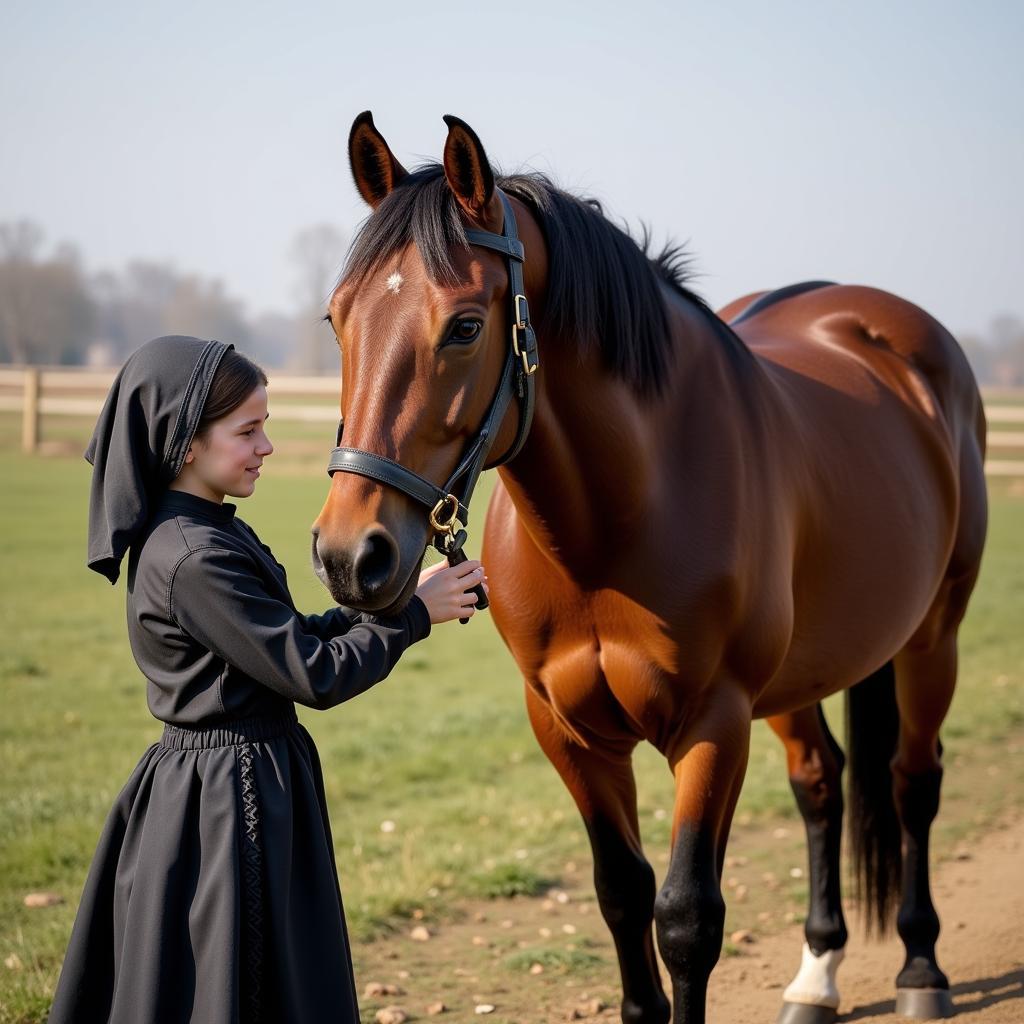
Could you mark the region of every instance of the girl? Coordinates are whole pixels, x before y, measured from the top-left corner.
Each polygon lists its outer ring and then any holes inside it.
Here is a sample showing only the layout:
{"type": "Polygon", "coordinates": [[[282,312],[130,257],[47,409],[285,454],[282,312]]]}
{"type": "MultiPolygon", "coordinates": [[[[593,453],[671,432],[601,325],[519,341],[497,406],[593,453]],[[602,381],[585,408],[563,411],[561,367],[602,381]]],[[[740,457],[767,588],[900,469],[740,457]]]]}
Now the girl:
{"type": "Polygon", "coordinates": [[[218,1024],[266,1022],[358,1024],[358,1010],[319,759],[311,738],[296,719],[294,703],[328,709],[382,681],[408,646],[428,636],[432,623],[473,616],[475,596],[467,590],[484,580],[478,561],[426,570],[408,607],[390,619],[335,608],[322,615],[301,615],[293,605],[282,566],[223,498],[250,496],[272,446],[266,434],[267,398],[264,372],[223,343],[173,336],[147,343],[129,358],[111,389],[85,457],[94,465],[90,505],[88,565],[115,583],[128,551],[128,632],[134,657],[147,680],[148,707],[165,724],[162,739],[146,751],[108,817],[90,870],[49,1018],[50,1024],[218,1024]]]}

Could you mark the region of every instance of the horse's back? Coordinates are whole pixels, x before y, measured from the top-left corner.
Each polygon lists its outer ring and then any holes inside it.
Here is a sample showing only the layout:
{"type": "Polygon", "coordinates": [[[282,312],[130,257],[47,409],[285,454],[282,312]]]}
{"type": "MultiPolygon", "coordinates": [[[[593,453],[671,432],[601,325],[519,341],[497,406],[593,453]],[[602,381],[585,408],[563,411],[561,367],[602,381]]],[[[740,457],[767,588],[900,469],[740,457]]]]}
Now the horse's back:
{"type": "MultiPolygon", "coordinates": [[[[832,399],[844,394],[865,405],[865,438],[869,437],[871,422],[881,420],[887,409],[908,413],[916,436],[907,436],[908,445],[926,436],[932,451],[944,451],[956,485],[960,540],[958,546],[967,561],[980,556],[986,506],[983,467],[986,427],[982,401],[972,370],[959,344],[941,323],[918,306],[892,293],[864,286],[835,285],[806,290],[734,321],[734,328],[770,371],[786,375],[790,390],[819,410],[812,393],[838,417],[843,404],[832,399]],[[965,533],[976,535],[969,543],[965,533]]],[[[805,421],[810,432],[816,429],[816,416],[805,421]]],[[[894,444],[900,434],[886,425],[894,444]]],[[[776,292],[758,299],[755,308],[776,292]]]]}
{"type": "MultiPolygon", "coordinates": [[[[730,324],[756,355],[777,366],[785,366],[807,375],[807,379],[843,390],[857,389],[869,382],[890,389],[927,416],[942,416],[953,444],[958,444],[964,431],[984,447],[984,419],[977,385],[964,353],[952,335],[930,314],[907,300],[880,289],[854,285],[831,285],[815,282],[760,294],[730,324]],[[923,393],[919,384],[926,383],[930,395],[923,393]],[[851,364],[859,364],[859,374],[851,364]]],[[[739,302],[726,307],[734,312],[739,302]]]]}
{"type": "Polygon", "coordinates": [[[781,287],[766,292],[754,293],[730,305],[727,313],[720,314],[732,327],[757,314],[772,305],[822,287],[833,286],[836,282],[820,280],[812,280],[781,287]]]}

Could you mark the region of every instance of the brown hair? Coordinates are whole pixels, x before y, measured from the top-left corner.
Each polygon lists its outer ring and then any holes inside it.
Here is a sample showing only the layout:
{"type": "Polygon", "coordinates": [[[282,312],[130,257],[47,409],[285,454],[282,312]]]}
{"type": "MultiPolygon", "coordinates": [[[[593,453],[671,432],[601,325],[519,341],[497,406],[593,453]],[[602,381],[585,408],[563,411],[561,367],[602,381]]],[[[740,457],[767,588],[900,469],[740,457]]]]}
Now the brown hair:
{"type": "Polygon", "coordinates": [[[268,379],[263,369],[232,348],[223,356],[210,387],[198,426],[194,435],[194,440],[203,440],[214,422],[229,414],[246,400],[258,386],[268,384],[268,379]]]}

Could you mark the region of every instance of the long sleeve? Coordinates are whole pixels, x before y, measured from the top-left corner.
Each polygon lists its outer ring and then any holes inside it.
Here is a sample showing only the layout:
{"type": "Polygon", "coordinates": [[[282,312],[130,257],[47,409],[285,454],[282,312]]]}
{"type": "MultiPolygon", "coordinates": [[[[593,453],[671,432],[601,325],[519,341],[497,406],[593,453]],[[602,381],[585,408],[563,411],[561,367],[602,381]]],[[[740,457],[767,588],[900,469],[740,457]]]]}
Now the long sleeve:
{"type": "Polygon", "coordinates": [[[341,636],[348,632],[351,627],[361,620],[360,613],[343,606],[337,606],[319,614],[304,615],[299,613],[299,618],[305,631],[312,634],[325,641],[341,636]]]}
{"type": "Polygon", "coordinates": [[[381,617],[369,612],[361,612],[346,606],[336,606],[321,614],[306,615],[297,613],[306,630],[324,640],[329,640],[345,634],[352,626],[360,624],[387,625],[394,620],[386,617],[381,617]]]}
{"type": "MultiPolygon", "coordinates": [[[[300,618],[306,631],[311,633],[325,641],[345,634],[356,622],[373,621],[354,609],[343,606],[337,606],[320,614],[304,615],[300,613],[300,618]]],[[[237,517],[234,522],[264,553],[272,561],[279,571],[283,579],[287,579],[285,568],[276,558],[269,546],[263,543],[250,525],[237,517]]]]}
{"type": "Polygon", "coordinates": [[[430,623],[426,606],[416,596],[398,617],[354,622],[343,635],[324,640],[306,626],[308,619],[297,614],[288,604],[268,594],[250,558],[241,552],[206,546],[187,553],[174,571],[168,597],[168,611],[173,621],[194,640],[259,683],[299,703],[322,709],[332,707],[365,691],[387,676],[407,646],[429,635],[430,623]]]}

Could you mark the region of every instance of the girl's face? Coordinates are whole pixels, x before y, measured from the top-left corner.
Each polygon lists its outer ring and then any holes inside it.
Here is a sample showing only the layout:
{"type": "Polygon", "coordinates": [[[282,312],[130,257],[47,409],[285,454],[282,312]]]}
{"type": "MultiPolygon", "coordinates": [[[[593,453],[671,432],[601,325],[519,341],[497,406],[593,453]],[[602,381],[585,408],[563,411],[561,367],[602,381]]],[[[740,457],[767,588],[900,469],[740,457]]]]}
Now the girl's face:
{"type": "Polygon", "coordinates": [[[176,487],[213,501],[222,502],[226,495],[240,498],[247,497],[253,493],[261,464],[274,450],[265,430],[265,424],[268,417],[266,388],[260,385],[234,410],[211,425],[205,437],[193,441],[186,456],[185,464],[175,483],[176,487]]]}

